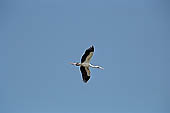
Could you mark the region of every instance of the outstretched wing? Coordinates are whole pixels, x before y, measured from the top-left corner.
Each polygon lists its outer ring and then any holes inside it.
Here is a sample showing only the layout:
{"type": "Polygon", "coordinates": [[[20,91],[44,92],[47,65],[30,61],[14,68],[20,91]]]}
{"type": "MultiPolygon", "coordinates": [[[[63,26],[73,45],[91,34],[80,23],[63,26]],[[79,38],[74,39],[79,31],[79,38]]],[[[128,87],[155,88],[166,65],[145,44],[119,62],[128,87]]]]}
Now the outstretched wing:
{"type": "Polygon", "coordinates": [[[88,63],[89,63],[92,56],[93,56],[94,50],[94,46],[92,46],[88,49],[87,49],[81,59],[81,63],[85,62],[88,63]]]}
{"type": "Polygon", "coordinates": [[[90,71],[88,67],[81,66],[80,68],[82,75],[83,80],[86,84],[87,82],[90,78],[90,71]]]}

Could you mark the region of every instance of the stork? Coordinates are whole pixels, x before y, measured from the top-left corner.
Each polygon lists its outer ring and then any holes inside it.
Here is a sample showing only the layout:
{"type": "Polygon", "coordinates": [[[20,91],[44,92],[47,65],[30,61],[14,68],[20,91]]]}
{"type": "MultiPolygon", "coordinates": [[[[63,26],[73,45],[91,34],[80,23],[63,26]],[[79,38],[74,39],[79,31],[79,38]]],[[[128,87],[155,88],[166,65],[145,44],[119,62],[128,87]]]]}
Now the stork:
{"type": "Polygon", "coordinates": [[[95,66],[91,64],[90,65],[90,61],[93,55],[94,51],[94,46],[92,45],[91,47],[87,49],[81,59],[81,63],[76,62],[78,63],[71,63],[71,64],[76,66],[80,66],[80,70],[82,74],[82,78],[85,83],[87,83],[87,82],[90,78],[90,72],[89,67],[103,69],[105,68],[99,66],[95,66]]]}

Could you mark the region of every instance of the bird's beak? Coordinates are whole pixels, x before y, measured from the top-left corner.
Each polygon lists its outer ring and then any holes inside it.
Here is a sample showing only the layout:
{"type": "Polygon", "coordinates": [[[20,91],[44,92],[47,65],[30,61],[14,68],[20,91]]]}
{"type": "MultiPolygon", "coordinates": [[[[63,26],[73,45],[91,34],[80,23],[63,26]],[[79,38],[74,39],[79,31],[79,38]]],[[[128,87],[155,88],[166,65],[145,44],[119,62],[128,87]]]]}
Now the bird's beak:
{"type": "Polygon", "coordinates": [[[75,65],[75,63],[69,62],[69,64],[75,65]]]}

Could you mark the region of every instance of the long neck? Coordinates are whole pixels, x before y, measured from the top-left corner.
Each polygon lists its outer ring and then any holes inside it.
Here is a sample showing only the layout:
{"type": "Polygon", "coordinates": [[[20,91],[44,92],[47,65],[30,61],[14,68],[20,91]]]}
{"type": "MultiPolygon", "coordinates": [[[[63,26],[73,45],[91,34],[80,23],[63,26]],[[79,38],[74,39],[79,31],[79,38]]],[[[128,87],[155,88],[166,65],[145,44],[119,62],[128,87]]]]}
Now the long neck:
{"type": "Polygon", "coordinates": [[[76,66],[81,66],[81,63],[69,63],[76,66]]]}
{"type": "Polygon", "coordinates": [[[78,66],[81,66],[81,63],[77,63],[74,65],[78,66]]]}

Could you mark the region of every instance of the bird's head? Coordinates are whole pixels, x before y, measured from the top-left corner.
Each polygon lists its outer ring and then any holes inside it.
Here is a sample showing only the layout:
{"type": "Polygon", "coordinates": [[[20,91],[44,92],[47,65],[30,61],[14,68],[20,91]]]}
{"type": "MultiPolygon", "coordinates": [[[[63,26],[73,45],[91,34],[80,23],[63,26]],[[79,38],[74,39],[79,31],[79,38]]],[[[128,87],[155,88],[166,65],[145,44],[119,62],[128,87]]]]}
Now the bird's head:
{"type": "Polygon", "coordinates": [[[69,63],[76,66],[80,66],[81,64],[77,62],[78,63],[69,63]]]}

